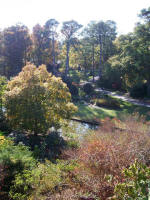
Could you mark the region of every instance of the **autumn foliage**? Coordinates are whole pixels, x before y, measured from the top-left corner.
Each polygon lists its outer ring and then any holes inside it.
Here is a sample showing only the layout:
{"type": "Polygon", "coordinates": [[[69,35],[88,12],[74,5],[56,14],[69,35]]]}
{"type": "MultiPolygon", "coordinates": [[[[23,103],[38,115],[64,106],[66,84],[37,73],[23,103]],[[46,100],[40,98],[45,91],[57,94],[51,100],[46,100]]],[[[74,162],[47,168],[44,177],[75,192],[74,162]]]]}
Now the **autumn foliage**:
{"type": "MultiPolygon", "coordinates": [[[[75,186],[77,182],[80,186],[80,192],[82,189],[82,193],[88,193],[91,198],[92,196],[94,200],[95,199],[99,198],[103,200],[108,199],[114,195],[114,189],[117,183],[122,183],[124,180],[124,175],[121,171],[125,168],[129,168],[129,166],[133,164],[135,160],[137,160],[142,163],[149,165],[150,161],[150,145],[149,130],[149,126],[142,121],[137,121],[136,117],[129,117],[128,121],[122,122],[117,119],[111,120],[109,119],[103,120],[102,126],[100,127],[98,131],[88,136],[84,139],[80,148],[77,153],[72,152],[72,157],[78,161],[79,167],[75,170],[74,174],[77,179],[75,183],[75,186]]],[[[69,153],[71,156],[71,152],[69,152],[69,153]]],[[[76,188],[79,189],[77,185],[76,188]]]]}
{"type": "Polygon", "coordinates": [[[26,65],[19,74],[19,75],[13,78],[12,80],[8,82],[7,90],[5,93],[5,105],[6,109],[7,117],[11,125],[15,129],[24,130],[36,133],[45,133],[51,127],[59,128],[64,119],[69,119],[77,108],[71,103],[71,95],[66,85],[62,81],[61,79],[51,75],[46,69],[46,66],[42,65],[37,68],[37,67],[31,64],[26,65]]]}

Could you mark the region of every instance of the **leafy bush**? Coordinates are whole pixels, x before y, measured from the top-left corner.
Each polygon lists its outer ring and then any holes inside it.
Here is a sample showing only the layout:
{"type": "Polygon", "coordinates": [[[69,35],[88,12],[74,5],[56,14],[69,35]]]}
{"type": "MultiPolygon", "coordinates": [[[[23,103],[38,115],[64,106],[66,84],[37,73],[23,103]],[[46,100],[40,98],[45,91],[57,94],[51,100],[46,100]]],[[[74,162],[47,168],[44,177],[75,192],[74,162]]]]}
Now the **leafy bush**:
{"type": "Polygon", "coordinates": [[[75,70],[70,70],[69,73],[71,78],[73,82],[79,83],[80,81],[81,73],[79,71],[75,70]]]}
{"type": "Polygon", "coordinates": [[[105,98],[96,99],[92,100],[92,103],[95,103],[97,106],[102,107],[106,107],[116,109],[120,108],[120,104],[118,100],[114,98],[109,97],[105,97],[105,98]]]}
{"type": "Polygon", "coordinates": [[[80,95],[79,94],[79,91],[77,87],[76,86],[72,84],[69,89],[70,92],[73,97],[76,96],[80,95]]]}
{"type": "Polygon", "coordinates": [[[35,159],[33,158],[32,153],[28,148],[23,145],[20,144],[16,146],[14,144],[11,140],[5,139],[5,137],[4,136],[0,136],[0,166],[1,170],[0,179],[1,180],[0,183],[1,192],[8,194],[10,190],[10,189],[13,185],[13,183],[17,174],[22,174],[24,170],[31,170],[35,167],[36,163],[35,159]]]}
{"type": "Polygon", "coordinates": [[[74,85],[71,78],[64,76],[62,78],[63,82],[67,84],[67,88],[68,87],[71,94],[73,98],[76,96],[80,95],[79,94],[78,88],[74,85]]]}
{"type": "Polygon", "coordinates": [[[131,97],[136,98],[144,98],[147,94],[147,85],[145,84],[141,85],[137,85],[131,89],[130,94],[131,97]]]}
{"type": "Polygon", "coordinates": [[[10,132],[11,130],[11,129],[9,125],[8,120],[6,120],[5,116],[2,114],[0,114],[0,130],[6,132],[10,132]]]}
{"type": "Polygon", "coordinates": [[[4,114],[4,112],[3,105],[4,107],[3,102],[4,96],[4,92],[6,88],[7,82],[6,78],[4,76],[0,76],[0,130],[2,131],[6,131],[10,128],[8,128],[8,124],[7,124],[4,114]]]}
{"type": "Polygon", "coordinates": [[[50,196],[51,195],[57,191],[61,191],[63,186],[67,184],[69,180],[69,173],[74,170],[74,169],[76,165],[74,162],[70,162],[70,164],[68,164],[68,162],[63,161],[59,161],[58,160],[56,164],[54,164],[49,161],[44,162],[46,163],[39,163],[37,167],[31,171],[32,170],[24,170],[24,172],[20,174],[20,173],[16,175],[14,182],[14,184],[11,188],[10,195],[13,199],[18,200],[27,199],[46,199],[46,196],[50,196]]]}
{"type": "Polygon", "coordinates": [[[86,83],[83,87],[83,91],[87,94],[92,94],[94,92],[94,88],[93,87],[90,83],[86,83]]]}
{"type": "Polygon", "coordinates": [[[115,188],[115,194],[116,194],[114,199],[118,200],[119,199],[124,200],[128,199],[135,200],[135,199],[144,200],[149,199],[150,195],[149,191],[150,183],[150,168],[143,164],[138,162],[139,161],[135,161],[130,167],[123,170],[123,172],[124,178],[122,183],[118,183],[115,188]]]}
{"type": "Polygon", "coordinates": [[[69,119],[76,110],[76,108],[71,102],[71,96],[67,87],[61,80],[60,78],[57,78],[48,73],[45,66],[43,65],[38,68],[31,64],[29,64],[23,68],[19,75],[14,78],[8,82],[7,90],[5,94],[5,103],[7,118],[14,129],[24,130],[32,132],[35,134],[42,133],[46,133],[50,127],[59,128],[64,119],[69,119]]]}
{"type": "Polygon", "coordinates": [[[102,199],[106,199],[114,195],[114,189],[117,182],[121,182],[124,180],[124,176],[121,171],[131,165],[136,158],[139,162],[146,163],[150,163],[150,146],[149,129],[147,125],[143,124],[143,121],[139,122],[134,119],[129,118],[129,121],[122,123],[117,119],[112,121],[107,119],[103,122],[103,126],[94,134],[90,135],[85,138],[81,147],[76,155],[80,167],[76,171],[76,176],[81,186],[82,184],[82,189],[85,193],[90,191],[93,196],[96,195],[96,197],[102,199]],[[116,125],[120,126],[121,128],[116,128],[116,125]]]}
{"type": "Polygon", "coordinates": [[[3,106],[3,95],[6,87],[7,81],[5,77],[4,76],[0,76],[0,116],[3,112],[2,108],[3,106]]]}
{"type": "Polygon", "coordinates": [[[63,185],[68,184],[69,178],[76,165],[75,161],[58,161],[60,160],[55,161],[55,164],[49,161],[37,164],[36,160],[33,157],[33,153],[25,146],[21,144],[15,146],[12,141],[7,139],[6,140],[4,136],[0,136],[0,194],[0,198],[2,197],[2,193],[6,195],[5,199],[8,199],[10,197],[15,200],[32,199],[45,199],[46,195],[51,195],[57,191],[62,190],[63,185]]]}
{"type": "Polygon", "coordinates": [[[118,69],[120,68],[116,68],[117,70],[114,69],[110,66],[106,64],[106,66],[104,68],[103,75],[97,82],[98,86],[104,88],[118,90],[124,90],[125,88],[123,86],[123,82],[121,78],[122,76],[119,71],[118,69]]]}
{"type": "Polygon", "coordinates": [[[72,82],[71,78],[66,76],[66,75],[63,74],[62,77],[62,81],[67,84],[68,88],[69,88],[69,87],[72,83],[72,82]]]}

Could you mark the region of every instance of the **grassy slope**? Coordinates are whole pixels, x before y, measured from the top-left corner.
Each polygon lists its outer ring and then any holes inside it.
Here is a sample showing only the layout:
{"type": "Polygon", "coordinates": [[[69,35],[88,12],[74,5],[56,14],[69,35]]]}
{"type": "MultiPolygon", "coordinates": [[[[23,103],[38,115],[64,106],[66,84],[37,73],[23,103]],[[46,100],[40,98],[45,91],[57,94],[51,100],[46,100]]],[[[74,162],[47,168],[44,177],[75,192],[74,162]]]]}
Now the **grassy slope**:
{"type": "Polygon", "coordinates": [[[134,105],[131,103],[126,102],[121,100],[117,100],[120,102],[121,108],[117,110],[109,109],[110,108],[97,107],[95,108],[81,104],[77,104],[78,108],[78,112],[75,115],[75,117],[83,120],[88,120],[92,121],[97,118],[98,119],[102,119],[106,117],[110,117],[111,118],[116,117],[120,119],[130,114],[137,113],[139,113],[139,115],[143,115],[146,119],[146,120],[150,120],[150,108],[146,108],[148,107],[134,105]]]}

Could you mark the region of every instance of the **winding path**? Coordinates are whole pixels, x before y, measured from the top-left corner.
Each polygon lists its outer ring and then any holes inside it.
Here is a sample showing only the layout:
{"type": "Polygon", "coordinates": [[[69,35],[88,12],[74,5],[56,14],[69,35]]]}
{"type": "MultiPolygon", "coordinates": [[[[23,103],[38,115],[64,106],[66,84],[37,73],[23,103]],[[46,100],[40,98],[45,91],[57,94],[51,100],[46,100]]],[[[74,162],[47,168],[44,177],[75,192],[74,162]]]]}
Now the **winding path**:
{"type": "Polygon", "coordinates": [[[125,101],[129,102],[135,105],[143,106],[148,107],[150,108],[150,104],[136,99],[133,99],[133,98],[120,95],[119,95],[114,92],[109,91],[104,89],[98,88],[94,90],[100,92],[101,92],[101,93],[116,97],[117,98],[122,100],[125,101]]]}
{"type": "MultiPolygon", "coordinates": [[[[145,102],[141,100],[135,99],[134,99],[130,97],[125,96],[116,94],[116,92],[114,92],[100,88],[96,88],[98,89],[95,89],[95,91],[100,92],[104,94],[106,94],[112,96],[113,96],[124,101],[129,102],[135,105],[142,106],[144,106],[150,108],[150,103],[145,102]]],[[[88,83],[92,83],[92,78],[91,80],[87,82],[83,82],[82,84],[88,83]]],[[[95,80],[98,80],[99,77],[97,76],[96,75],[95,80]]]]}

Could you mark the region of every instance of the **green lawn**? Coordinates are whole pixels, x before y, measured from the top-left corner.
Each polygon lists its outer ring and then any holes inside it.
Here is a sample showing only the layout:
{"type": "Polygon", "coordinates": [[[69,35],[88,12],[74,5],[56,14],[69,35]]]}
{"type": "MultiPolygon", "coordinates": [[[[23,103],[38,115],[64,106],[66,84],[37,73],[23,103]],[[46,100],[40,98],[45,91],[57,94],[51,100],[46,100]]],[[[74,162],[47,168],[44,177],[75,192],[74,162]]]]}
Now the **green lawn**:
{"type": "Polygon", "coordinates": [[[121,108],[116,110],[102,107],[98,107],[94,108],[90,106],[88,106],[81,104],[76,104],[77,108],[78,106],[78,111],[75,115],[76,118],[87,121],[92,121],[96,119],[102,119],[106,117],[110,117],[111,118],[115,117],[119,119],[121,119],[131,114],[138,113],[141,117],[141,115],[145,117],[146,120],[150,120],[150,108],[146,108],[148,107],[134,105],[131,103],[126,102],[118,99],[119,103],[120,101],[121,108]]]}

